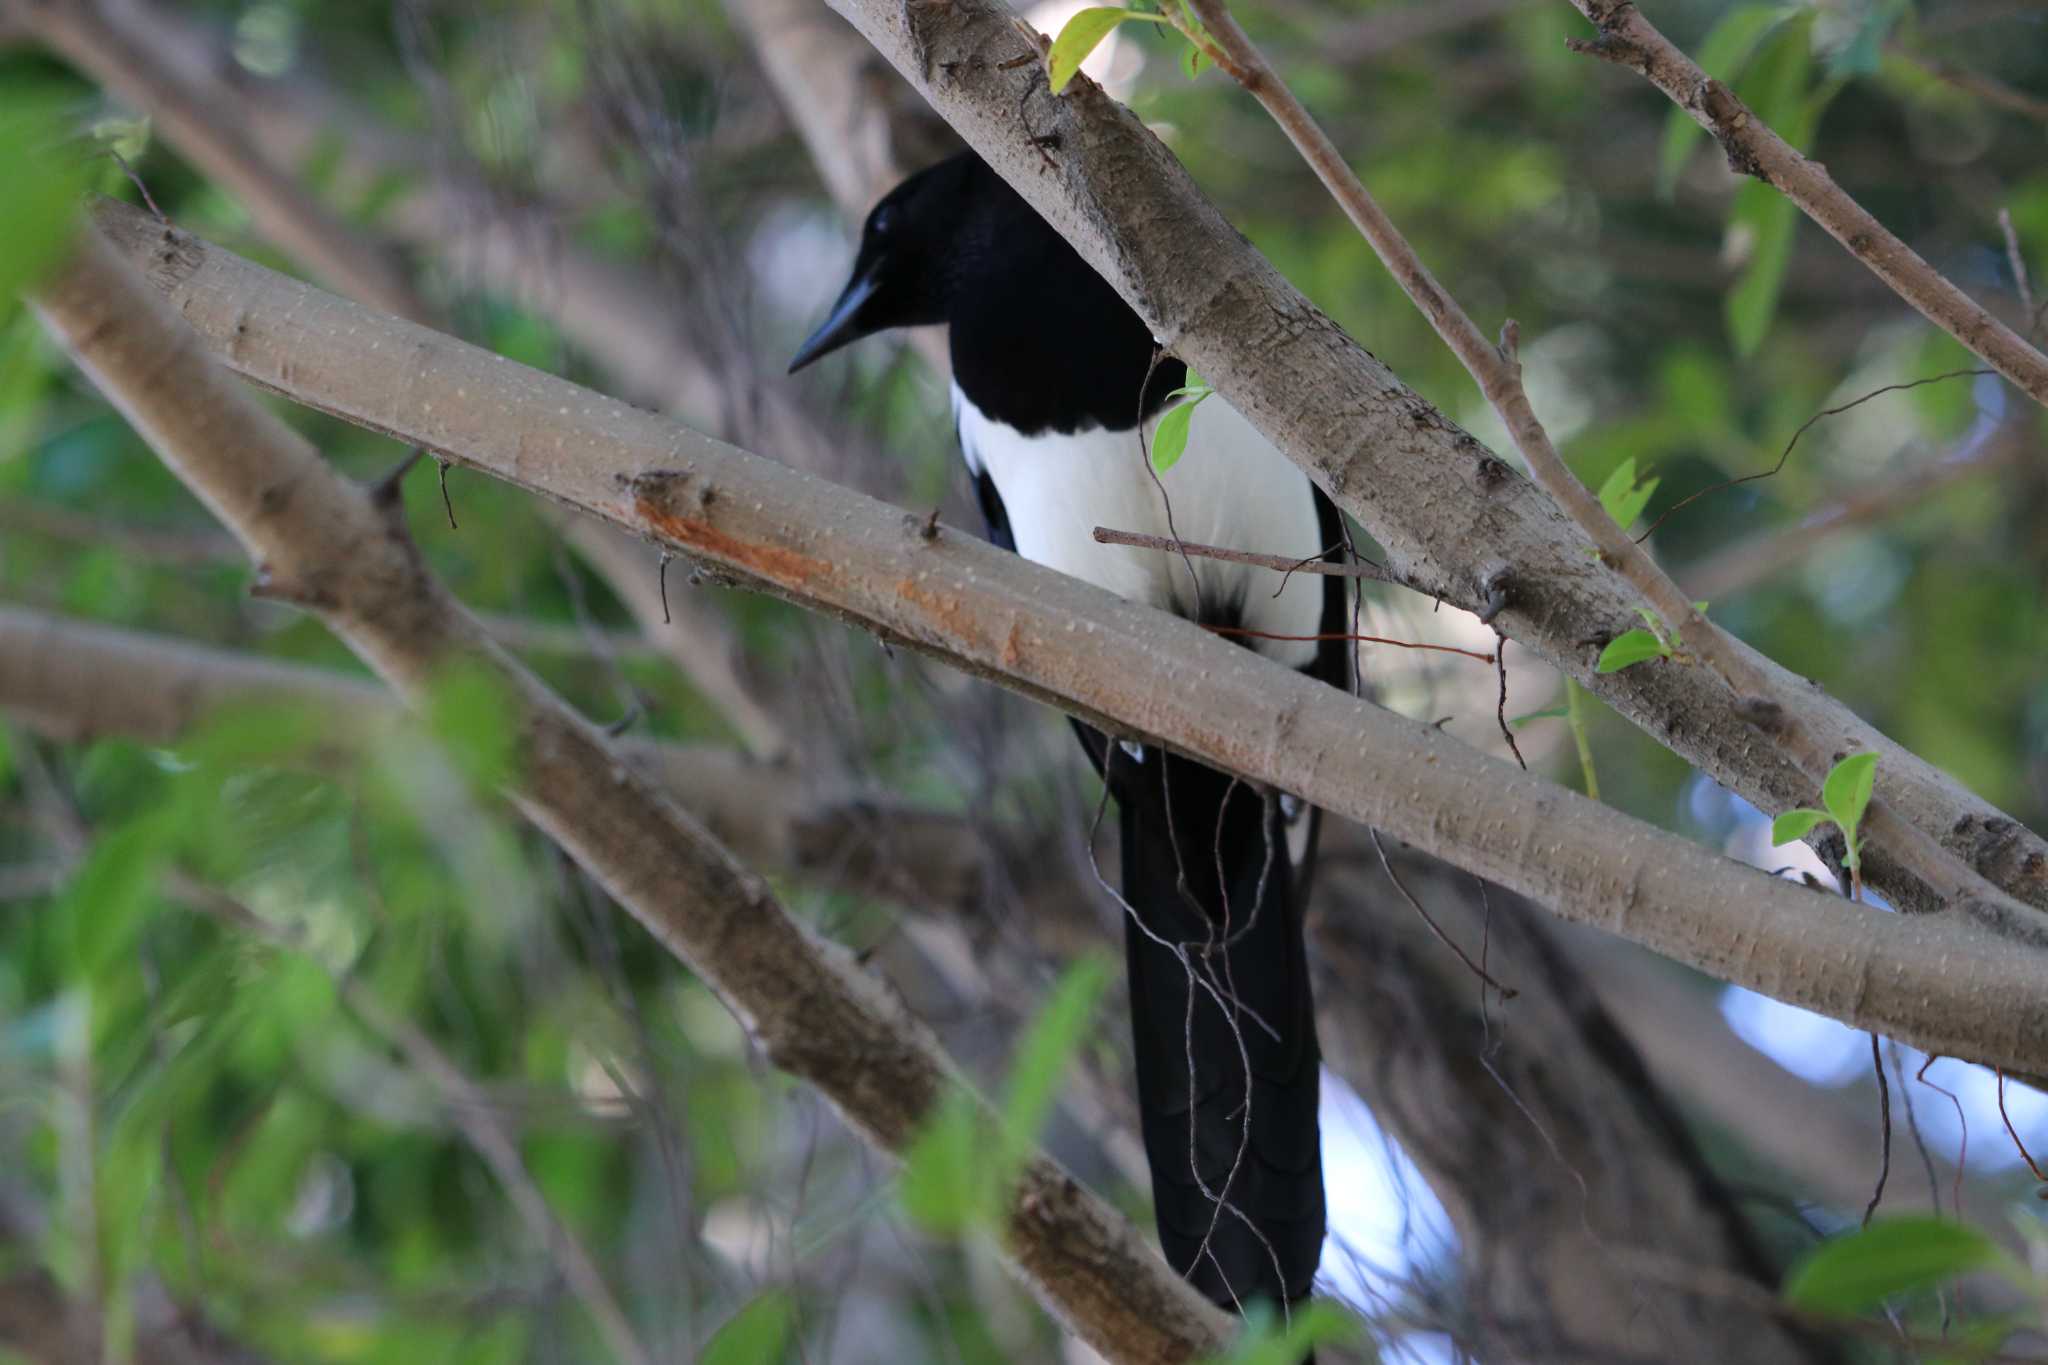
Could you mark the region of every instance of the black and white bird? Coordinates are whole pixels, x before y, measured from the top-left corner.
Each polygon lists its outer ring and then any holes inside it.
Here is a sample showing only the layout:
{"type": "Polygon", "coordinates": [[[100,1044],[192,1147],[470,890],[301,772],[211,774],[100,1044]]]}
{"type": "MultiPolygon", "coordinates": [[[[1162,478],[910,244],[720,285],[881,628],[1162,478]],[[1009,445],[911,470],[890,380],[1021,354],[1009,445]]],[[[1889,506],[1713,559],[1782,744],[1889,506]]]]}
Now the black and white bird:
{"type": "MultiPolygon", "coordinates": [[[[1220,395],[1197,405],[1184,455],[1155,481],[1142,443],[1186,379],[1184,363],[1159,356],[1150,331],[1104,280],[976,155],[967,151],[908,178],[867,217],[849,284],[790,365],[793,372],[850,342],[892,327],[948,323],[957,434],[992,540],[1040,563],[1211,627],[1237,628],[1246,647],[1339,686],[1348,684],[1344,581],[1095,542],[1096,525],[1302,559],[1331,555],[1342,533],[1335,507],[1220,395]]],[[[1319,1060],[1301,920],[1318,816],[1255,786],[1155,748],[1110,743],[1097,730],[1076,726],[1118,805],[1136,1077],[1161,1242],[1171,1264],[1218,1304],[1241,1309],[1257,1299],[1293,1304],[1309,1294],[1326,1226],[1318,1121],[1319,1060]]]]}

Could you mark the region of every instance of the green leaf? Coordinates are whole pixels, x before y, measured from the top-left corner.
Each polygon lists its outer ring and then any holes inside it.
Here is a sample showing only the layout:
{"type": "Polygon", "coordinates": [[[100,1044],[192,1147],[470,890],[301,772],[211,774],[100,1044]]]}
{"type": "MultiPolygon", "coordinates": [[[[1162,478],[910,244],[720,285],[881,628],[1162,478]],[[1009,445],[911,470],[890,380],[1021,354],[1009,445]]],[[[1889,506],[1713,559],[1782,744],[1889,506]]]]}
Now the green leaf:
{"type": "Polygon", "coordinates": [[[1731,222],[1752,232],[1754,244],[1741,279],[1726,298],[1724,309],[1731,341],[1738,356],[1752,355],[1769,331],[1775,315],[1797,232],[1798,209],[1770,186],[1753,181],[1739,188],[1731,222]]]}
{"type": "Polygon", "coordinates": [[[1884,0],[1868,9],[1852,38],[1834,52],[1828,62],[1828,72],[1834,76],[1875,75],[1881,67],[1883,45],[1890,32],[1908,6],[1910,0],[1884,0]]]}
{"type": "Polygon", "coordinates": [[[1630,630],[1615,638],[1603,649],[1596,666],[1596,672],[1603,674],[1613,673],[1647,660],[1666,656],[1669,650],[1656,634],[1647,629],[1638,628],[1630,630]]]}
{"type": "MultiPolygon", "coordinates": [[[[1757,5],[1739,5],[1727,11],[1700,43],[1695,61],[1709,76],[1726,82],[1735,78],[1767,35],[1796,11],[1788,8],[1757,5]]],[[[1669,200],[1690,153],[1705,132],[1684,109],[1673,108],[1667,117],[1659,155],[1657,194],[1669,200]]]]}
{"type": "Polygon", "coordinates": [[[1807,808],[1795,808],[1782,813],[1773,821],[1771,833],[1773,847],[1794,842],[1801,839],[1816,826],[1824,822],[1829,818],[1824,812],[1807,808]]]}
{"type": "Polygon", "coordinates": [[[1151,450],[1151,461],[1155,471],[1162,474],[1169,470],[1181,457],[1187,445],[1193,411],[1200,401],[1199,397],[1185,401],[1169,409],[1159,421],[1153,435],[1151,450]]]}
{"type": "Polygon", "coordinates": [[[1035,1141],[1048,1118],[1068,1065],[1087,1035],[1092,1017],[1112,974],[1108,959],[1092,954],[1075,963],[1063,975],[1048,1003],[1042,1008],[1018,1047],[1002,1111],[1003,1122],[1014,1146],[1021,1148],[1035,1141]]]}
{"type": "Polygon", "coordinates": [[[789,1291],[771,1288],[754,1299],[722,1324],[697,1358],[699,1365],[768,1365],[783,1358],[795,1320],[795,1305],[789,1291]]]}
{"type": "Polygon", "coordinates": [[[970,1094],[950,1094],[931,1123],[918,1135],[907,1154],[899,1183],[899,1195],[908,1217],[926,1230],[942,1234],[958,1234],[984,1218],[988,1209],[984,1162],[987,1146],[980,1107],[970,1094]]]}
{"type": "Polygon", "coordinates": [[[513,777],[517,744],[515,699],[502,678],[487,667],[467,663],[448,668],[432,682],[425,709],[427,723],[461,768],[474,781],[485,787],[498,787],[513,777]]]}
{"type": "Polygon", "coordinates": [[[1654,478],[1637,485],[1635,458],[1631,456],[1624,459],[1614,470],[1600,488],[1598,496],[1603,507],[1618,525],[1626,529],[1638,519],[1658,485],[1659,480],[1654,478]]]}
{"type": "Polygon", "coordinates": [[[67,141],[70,130],[62,113],[68,102],[52,89],[26,84],[0,95],[0,183],[7,186],[8,204],[0,219],[0,313],[10,307],[15,296],[35,286],[64,256],[80,221],[79,200],[92,181],[92,168],[67,141]]]}
{"type": "Polygon", "coordinates": [[[1569,715],[1569,707],[1563,704],[1510,718],[1509,725],[1514,728],[1520,728],[1537,720],[1549,718],[1563,718],[1569,715]]]}
{"type": "MultiPolygon", "coordinates": [[[[1729,221],[1756,234],[1748,266],[1725,305],[1731,339],[1739,356],[1752,354],[1768,332],[1776,311],[1801,217],[1790,201],[1760,181],[1751,181],[1738,191],[1729,221]]],[[[1822,113],[1843,85],[1839,79],[1809,90],[1812,61],[1810,47],[1811,14],[1787,25],[1764,50],[1741,92],[1757,116],[1797,150],[1810,147],[1822,113]]]]}
{"type": "Polygon", "coordinates": [[[1227,1352],[1209,1359],[1207,1365],[1294,1365],[1315,1347],[1355,1342],[1360,1335],[1356,1318],[1333,1303],[1318,1298],[1295,1309],[1283,1327],[1271,1304],[1261,1301],[1247,1306],[1244,1327],[1227,1352]]]}
{"type": "Polygon", "coordinates": [[[1853,842],[1862,817],[1872,796],[1877,755],[1873,752],[1865,751],[1849,755],[1836,764],[1824,780],[1822,795],[1824,806],[1849,839],[1853,842]]]}
{"type": "Polygon", "coordinates": [[[1000,1202],[1052,1110],[1069,1062],[1088,1036],[1092,1015],[1114,971],[1106,958],[1090,955],[1069,968],[1019,1044],[997,1130],[991,1132],[986,1109],[970,1094],[960,1090],[949,1095],[907,1154],[898,1190],[907,1215],[931,1232],[954,1234],[996,1222],[1000,1202]]]}
{"type": "Polygon", "coordinates": [[[89,974],[99,974],[128,952],[145,921],[161,902],[156,892],[160,876],[171,858],[176,824],[161,812],[125,824],[96,841],[51,913],[53,922],[65,926],[71,936],[76,962],[89,974]]]}
{"type": "Polygon", "coordinates": [[[1861,1230],[1823,1243],[1794,1268],[1787,1280],[1783,1296],[1789,1304],[1816,1311],[1849,1314],[1870,1308],[1893,1296],[1933,1285],[2002,1260],[2002,1254],[1984,1233],[1966,1224],[1923,1216],[1881,1219],[1861,1230]]]}
{"type": "Polygon", "coordinates": [[[1078,72],[1084,61],[1107,36],[1123,23],[1135,20],[1164,23],[1164,16],[1113,7],[1096,7],[1082,10],[1069,19],[1053,42],[1048,57],[1049,85],[1052,93],[1059,94],[1078,72]]]}

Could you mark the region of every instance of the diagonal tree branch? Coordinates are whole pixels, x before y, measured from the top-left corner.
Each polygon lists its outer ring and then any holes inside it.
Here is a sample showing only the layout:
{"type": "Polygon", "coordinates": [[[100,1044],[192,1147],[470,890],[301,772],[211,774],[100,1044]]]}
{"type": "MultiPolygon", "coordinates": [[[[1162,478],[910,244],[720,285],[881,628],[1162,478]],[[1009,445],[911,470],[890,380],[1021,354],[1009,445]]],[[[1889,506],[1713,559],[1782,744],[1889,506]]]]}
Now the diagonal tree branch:
{"type": "Polygon", "coordinates": [[[1596,924],[1715,975],[1919,1046],[2034,1073],[2048,1070],[2048,982],[2031,941],[1997,941],[1966,919],[1880,914],[1770,878],[1481,755],[1431,727],[1405,720],[1260,659],[1188,623],[1114,597],[1009,554],[570,384],[275,275],[116,204],[100,219],[216,354],[257,385],[607,517],[762,589],[923,649],[1122,734],[1139,734],[1418,844],[1568,917],[1596,924]]]}
{"type": "Polygon", "coordinates": [[[1825,167],[1791,147],[1724,84],[1712,79],[1644,17],[1632,0],[1572,0],[1572,5],[1596,27],[1597,38],[1571,41],[1574,49],[1636,71],[1658,88],[1721,144],[1732,168],[1776,187],[1918,312],[1981,358],[2037,402],[2048,407],[2048,358],[1986,311],[1890,231],[1834,182],[1825,167]]]}
{"type": "MultiPolygon", "coordinates": [[[[900,1154],[957,1079],[931,1034],[869,976],[785,914],[763,883],[618,755],[601,736],[490,645],[480,627],[424,568],[390,514],[328,468],[309,445],[214,367],[200,343],[97,234],[86,234],[74,259],[38,296],[40,313],[97,383],[252,553],[268,591],[314,609],[401,693],[417,699],[439,669],[457,657],[493,673],[513,707],[519,776],[508,795],[663,943],[718,991],[775,1064],[820,1087],[871,1142],[900,1154]]],[[[1030,1160],[1006,1210],[1006,1254],[1066,1327],[1117,1360],[1178,1361],[1213,1349],[1224,1339],[1224,1320],[1147,1249],[1130,1225],[1041,1155],[1030,1160]]]]}
{"type": "MultiPolygon", "coordinates": [[[[1584,534],[1541,493],[1389,373],[1278,275],[1195,189],[1171,155],[1133,114],[1081,77],[1060,98],[1048,95],[1036,45],[1001,0],[903,6],[888,0],[836,0],[836,6],[1128,301],[1167,347],[1199,370],[1385,547],[1390,567],[1410,586],[1481,614],[1731,789],[1771,812],[1813,800],[1814,781],[1774,745],[1759,745],[1750,718],[1759,711],[1705,668],[1654,665],[1599,675],[1594,666],[1603,644],[1636,623],[1637,589],[1587,555],[1584,534]]],[[[1788,702],[1788,720],[1830,753],[1866,748],[1880,753],[1878,794],[1902,819],[1954,851],[1994,885],[2035,908],[2048,908],[2048,845],[1876,732],[1835,701],[1738,642],[1728,653],[1788,702]]],[[[1896,904],[1926,910],[1945,898],[1885,850],[1865,877],[1896,904]]],[[[2040,918],[2007,903],[1982,907],[1987,919],[2013,926],[2040,918]]]]}

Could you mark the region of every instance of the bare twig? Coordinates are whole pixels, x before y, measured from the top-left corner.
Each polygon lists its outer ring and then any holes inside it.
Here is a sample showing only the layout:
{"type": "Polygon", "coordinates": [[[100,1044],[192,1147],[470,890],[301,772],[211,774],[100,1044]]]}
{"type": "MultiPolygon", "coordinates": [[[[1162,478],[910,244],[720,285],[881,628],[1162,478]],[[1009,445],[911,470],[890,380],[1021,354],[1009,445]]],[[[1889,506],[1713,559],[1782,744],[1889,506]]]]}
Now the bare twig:
{"type": "Polygon", "coordinates": [[[2048,1009],[2021,1005],[2044,991],[2024,921],[1997,943],[1968,920],[1880,914],[1776,881],[1477,753],[1426,725],[1403,720],[1181,622],[957,534],[922,535],[923,519],[831,486],[578,387],[288,281],[125,209],[104,219],[138,255],[177,257],[179,270],[151,276],[218,355],[257,383],[320,409],[416,441],[465,464],[602,515],[752,585],[934,653],[1121,734],[1152,739],[1437,852],[1567,915],[1599,923],[1709,972],[1929,1049],[2048,1072],[2048,1009]]]}
{"type": "MultiPolygon", "coordinates": [[[[271,590],[321,614],[394,688],[417,700],[452,657],[489,671],[505,691],[520,744],[512,799],[660,940],[721,994],[775,1064],[821,1088],[880,1149],[901,1153],[958,1079],[931,1035],[870,977],[785,914],[766,886],[620,757],[603,737],[490,647],[478,626],[425,570],[414,547],[360,489],[340,479],[307,443],[214,368],[192,334],[95,233],[37,301],[41,315],[177,473],[198,491],[258,559],[271,590]]],[[[1132,1227],[1041,1155],[1029,1162],[1005,1212],[1005,1253],[1068,1328],[1117,1360],[1180,1360],[1214,1350],[1224,1341],[1224,1319],[1146,1249],[1132,1227]]]]}
{"type": "Polygon", "coordinates": [[[1650,23],[1631,0],[1572,0],[1574,7],[1596,26],[1597,38],[1572,41],[1574,49],[1630,69],[1645,77],[1720,142],[1732,166],[1777,188],[1910,305],[2042,405],[2048,405],[2048,358],[1977,304],[1836,185],[1824,167],[1790,146],[1721,82],[1712,79],[1650,23]]]}
{"type": "Polygon", "coordinates": [[[1119,530],[1098,526],[1092,529],[1093,539],[1098,543],[1182,553],[1195,557],[1268,568],[1287,574],[1299,573],[1397,583],[1401,580],[1383,566],[1364,560],[1334,562],[1318,558],[1309,559],[1244,551],[1193,542],[1177,541],[1169,537],[1119,530]]]}
{"type": "Polygon", "coordinates": [[[2025,316],[2032,322],[2037,317],[2030,277],[2019,236],[2009,208],[2001,207],[1997,216],[2006,247],[2008,263],[2013,275],[2015,287],[2025,316]]]}
{"type": "Polygon", "coordinates": [[[1772,478],[1782,472],[1794,449],[1809,430],[1823,420],[1850,411],[1880,396],[1957,378],[1987,376],[1992,371],[1981,369],[1964,369],[1879,387],[1846,402],[1814,413],[1797,428],[1770,469],[1723,480],[1687,495],[1668,508],[1635,539],[1639,545],[1675,515],[1698,499],[1747,483],[1772,478]]]}
{"type": "MultiPolygon", "coordinates": [[[[1490,342],[1434,277],[1306,109],[1253,45],[1222,0],[1189,0],[1213,41],[1217,63],[1265,107],[1408,295],[1471,374],[1502,421],[1533,476],[1597,548],[1603,561],[1623,575],[1676,632],[1687,653],[1708,666],[1755,715],[1769,715],[1772,724],[1757,727],[1797,765],[1816,791],[1838,755],[1799,719],[1778,683],[1710,621],[1611,516],[1559,456],[1534,412],[1522,383],[1514,322],[1505,324],[1498,344],[1490,342]]],[[[1871,835],[1945,901],[2003,897],[2001,892],[1932,836],[1902,819],[1876,800],[1866,818],[1871,835]]],[[[2040,398],[2048,403],[2048,361],[2014,337],[2012,341],[2042,366],[2040,398]]]]}
{"type": "Polygon", "coordinates": [[[1907,63],[1955,88],[1998,108],[2048,124],[2048,101],[2020,90],[1985,74],[1954,63],[1914,52],[1897,43],[1887,44],[1886,51],[1907,63]]]}
{"type": "Polygon", "coordinates": [[[1996,472],[2023,454],[2039,448],[2029,423],[2009,421],[1992,433],[1975,437],[1960,450],[1889,480],[1869,482],[1796,522],[1739,540],[1705,558],[1686,573],[1685,590],[1695,598],[1720,600],[1762,582],[1818,551],[1840,534],[1925,507],[1933,494],[1965,480],[1996,472]]]}

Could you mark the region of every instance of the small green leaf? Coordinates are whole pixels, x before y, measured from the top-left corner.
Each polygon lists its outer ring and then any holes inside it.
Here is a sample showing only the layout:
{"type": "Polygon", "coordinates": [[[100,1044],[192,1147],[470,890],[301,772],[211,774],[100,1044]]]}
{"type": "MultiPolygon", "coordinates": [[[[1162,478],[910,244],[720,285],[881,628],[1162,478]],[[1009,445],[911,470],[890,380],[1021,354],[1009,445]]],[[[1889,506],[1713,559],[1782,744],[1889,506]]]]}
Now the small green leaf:
{"type": "Polygon", "coordinates": [[[1213,65],[1213,61],[1206,49],[1189,40],[1184,44],[1180,60],[1181,68],[1186,78],[1192,81],[1198,78],[1213,65]]]}
{"type": "Polygon", "coordinates": [[[1848,755],[1833,767],[1825,779],[1822,793],[1824,806],[1852,843],[1872,795],[1877,754],[1865,751],[1848,755]]]}
{"type": "Polygon", "coordinates": [[[1193,412],[1200,398],[1182,402],[1171,408],[1161,417],[1152,437],[1151,461],[1155,471],[1162,474],[1169,470],[1181,457],[1187,445],[1193,412]]]}
{"type": "Polygon", "coordinates": [[[1828,817],[1824,812],[1807,808],[1794,808],[1779,815],[1773,822],[1771,832],[1773,846],[1779,846],[1800,840],[1817,825],[1826,821],[1828,817]]]}
{"type": "Polygon", "coordinates": [[[1794,1268],[1785,1285],[1784,1298],[1789,1304],[1816,1311],[1849,1314],[1868,1309],[1895,1295],[1929,1287],[2004,1259],[2001,1252],[1984,1233],[1966,1224],[1923,1216],[1882,1219],[1859,1231],[1823,1243],[1794,1268]]]}
{"type": "Polygon", "coordinates": [[[1737,285],[1728,293],[1724,306],[1730,337],[1737,355],[1748,356],[1760,346],[1774,319],[1797,230],[1798,212],[1795,205],[1765,183],[1751,182],[1739,188],[1730,222],[1754,234],[1747,267],[1737,285]]]}
{"type": "Polygon", "coordinates": [[[79,200],[93,179],[91,168],[66,141],[70,130],[63,113],[69,101],[53,89],[22,85],[0,97],[0,183],[8,187],[8,209],[0,219],[0,317],[11,305],[15,295],[36,285],[64,256],[80,221],[79,200]]]}
{"type": "Polygon", "coordinates": [[[1121,24],[1134,20],[1164,22],[1164,17],[1143,12],[1111,7],[1096,7],[1082,10],[1069,19],[1053,42],[1048,57],[1049,85],[1052,93],[1059,94],[1078,72],[1082,64],[1099,44],[1121,24]]]}
{"type": "Polygon", "coordinates": [[[1602,485],[1598,494],[1601,504],[1615,522],[1625,529],[1633,524],[1640,515],[1658,486],[1659,480],[1651,479],[1637,485],[1635,460],[1632,455],[1621,462],[1602,485]]]}
{"type": "Polygon", "coordinates": [[[795,1317],[795,1307],[791,1295],[784,1289],[770,1289],[749,1302],[723,1323],[697,1357],[698,1365],[765,1365],[783,1358],[795,1317]]]}
{"type": "Polygon", "coordinates": [[[1565,718],[1570,711],[1567,705],[1560,704],[1556,706],[1510,718],[1509,725],[1513,728],[1520,728],[1537,720],[1549,718],[1565,718]]]}
{"type": "Polygon", "coordinates": [[[1859,823],[1872,796],[1877,755],[1873,752],[1865,751],[1849,755],[1836,764],[1825,779],[1823,787],[1823,803],[1834,818],[1846,830],[1853,832],[1859,823]]]}
{"type": "Polygon", "coordinates": [[[1647,629],[1635,628],[1613,639],[1603,650],[1596,665],[1596,672],[1603,674],[1613,673],[1647,660],[1667,656],[1668,649],[1655,633],[1647,629]]]}
{"type": "Polygon", "coordinates": [[[116,156],[131,163],[139,161],[148,149],[151,138],[151,119],[145,115],[138,118],[129,119],[110,117],[100,119],[93,123],[89,131],[92,137],[116,156]]]}

